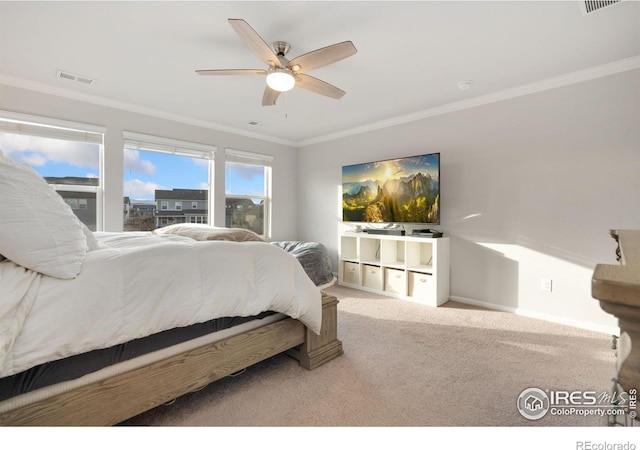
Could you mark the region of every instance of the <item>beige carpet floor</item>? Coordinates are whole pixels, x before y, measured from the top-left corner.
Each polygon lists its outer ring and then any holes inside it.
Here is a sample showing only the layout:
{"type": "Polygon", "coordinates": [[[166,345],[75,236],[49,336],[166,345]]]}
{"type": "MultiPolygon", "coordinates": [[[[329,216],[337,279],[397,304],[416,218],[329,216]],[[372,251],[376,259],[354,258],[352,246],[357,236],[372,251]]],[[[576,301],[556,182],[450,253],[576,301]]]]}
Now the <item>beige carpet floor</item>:
{"type": "Polygon", "coordinates": [[[605,427],[607,420],[601,417],[555,416],[549,414],[537,421],[527,420],[519,414],[516,404],[520,392],[529,387],[553,390],[591,390],[601,393],[610,390],[615,358],[609,335],[451,302],[435,308],[333,285],[326,291],[339,299],[338,312],[339,336],[343,343],[345,354],[313,371],[306,371],[288,356],[280,355],[248,368],[244,373],[223,379],[200,390],[177,399],[172,405],[155,408],[124,423],[128,425],[179,426],[364,427],[490,427],[505,426],[528,427],[605,427]]]}

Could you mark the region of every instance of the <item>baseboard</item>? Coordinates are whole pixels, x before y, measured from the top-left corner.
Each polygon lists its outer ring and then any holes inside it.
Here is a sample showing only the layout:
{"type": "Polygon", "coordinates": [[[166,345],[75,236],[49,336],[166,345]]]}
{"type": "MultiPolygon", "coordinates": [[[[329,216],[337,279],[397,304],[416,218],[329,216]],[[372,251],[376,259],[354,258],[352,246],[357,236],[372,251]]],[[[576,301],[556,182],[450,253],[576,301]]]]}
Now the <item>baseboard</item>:
{"type": "Polygon", "coordinates": [[[476,306],[492,310],[507,312],[525,317],[543,320],[550,322],[607,334],[619,336],[621,330],[617,327],[604,326],[582,321],[574,320],[562,317],[537,312],[524,309],[495,304],[459,296],[449,296],[450,300],[465,304],[476,306]]]}

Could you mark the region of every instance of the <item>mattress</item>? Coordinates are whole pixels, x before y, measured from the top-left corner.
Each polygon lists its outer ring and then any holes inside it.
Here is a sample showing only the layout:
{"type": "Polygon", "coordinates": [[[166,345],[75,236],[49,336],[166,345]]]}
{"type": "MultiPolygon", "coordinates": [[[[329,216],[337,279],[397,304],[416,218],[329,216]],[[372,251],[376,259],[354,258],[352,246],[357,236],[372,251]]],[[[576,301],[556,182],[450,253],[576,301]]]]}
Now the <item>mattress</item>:
{"type": "Polygon", "coordinates": [[[97,350],[46,363],[11,376],[0,379],[0,414],[19,406],[86,385],[199,347],[285,319],[286,315],[270,311],[251,317],[220,318],[186,327],[169,330],[109,348],[97,350]]]}

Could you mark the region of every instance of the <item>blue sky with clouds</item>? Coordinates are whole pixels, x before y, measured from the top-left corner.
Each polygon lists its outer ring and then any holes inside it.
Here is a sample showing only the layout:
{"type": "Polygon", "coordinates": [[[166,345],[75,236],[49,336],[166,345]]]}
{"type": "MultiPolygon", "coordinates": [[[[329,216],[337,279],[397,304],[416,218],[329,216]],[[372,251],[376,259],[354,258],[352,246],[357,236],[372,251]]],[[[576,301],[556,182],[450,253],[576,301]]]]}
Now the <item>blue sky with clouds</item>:
{"type": "MultiPolygon", "coordinates": [[[[124,149],[124,195],[134,199],[154,200],[155,189],[169,190],[174,188],[189,189],[208,189],[209,181],[209,161],[201,159],[141,150],[124,149]]],[[[99,173],[99,145],[6,133],[0,133],[0,148],[4,154],[19,162],[27,163],[43,176],[52,176],[97,177],[99,173]]],[[[264,195],[264,171],[262,167],[230,163],[225,182],[227,193],[242,195],[264,195]]]]}

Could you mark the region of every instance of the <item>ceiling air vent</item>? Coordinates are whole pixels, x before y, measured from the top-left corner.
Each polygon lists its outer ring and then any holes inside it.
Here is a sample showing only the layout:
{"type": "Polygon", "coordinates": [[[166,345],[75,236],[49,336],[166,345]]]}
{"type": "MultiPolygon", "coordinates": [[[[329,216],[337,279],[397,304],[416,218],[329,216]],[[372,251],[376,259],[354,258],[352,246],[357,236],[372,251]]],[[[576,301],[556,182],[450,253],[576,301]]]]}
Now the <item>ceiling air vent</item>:
{"type": "Polygon", "coordinates": [[[584,2],[580,2],[582,9],[583,14],[589,14],[601,9],[621,2],[623,0],[585,0],[584,2]]]}
{"type": "Polygon", "coordinates": [[[64,71],[58,70],[57,73],[57,77],[86,84],[92,84],[95,80],[91,78],[84,76],[79,75],[64,71]]]}

